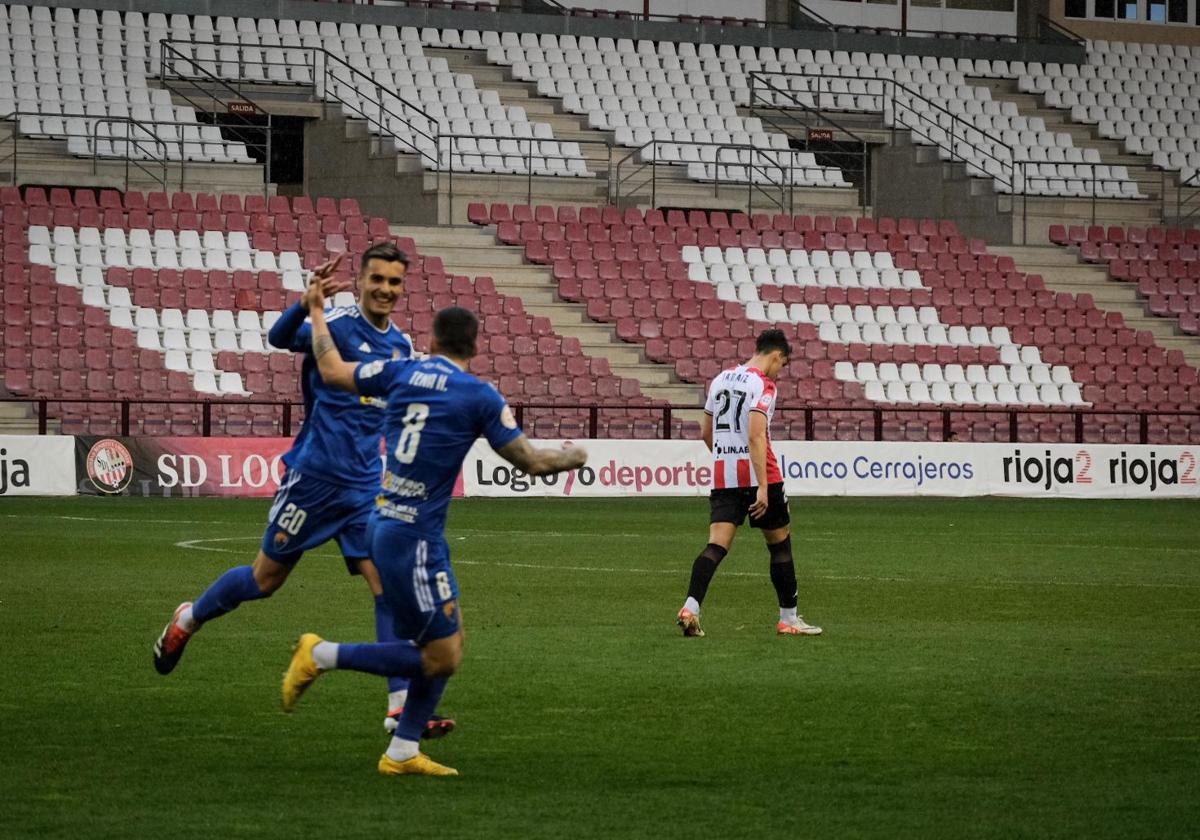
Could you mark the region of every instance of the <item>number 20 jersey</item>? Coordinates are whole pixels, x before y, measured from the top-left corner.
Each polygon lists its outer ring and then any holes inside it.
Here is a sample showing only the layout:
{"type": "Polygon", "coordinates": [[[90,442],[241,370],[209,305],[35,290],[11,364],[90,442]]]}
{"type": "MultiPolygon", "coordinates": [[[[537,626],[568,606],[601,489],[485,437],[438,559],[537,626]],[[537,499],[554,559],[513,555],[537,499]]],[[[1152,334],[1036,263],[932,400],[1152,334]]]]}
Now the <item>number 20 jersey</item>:
{"type": "Polygon", "coordinates": [[[744,364],[724,371],[713,380],[709,388],[705,408],[706,413],[712,416],[714,469],[713,489],[756,487],[758,483],[750,460],[749,437],[750,414],[757,411],[767,416],[767,438],[766,467],[768,484],[780,483],[783,479],[771,444],[769,428],[775,409],[776,385],[758,369],[744,364]]]}

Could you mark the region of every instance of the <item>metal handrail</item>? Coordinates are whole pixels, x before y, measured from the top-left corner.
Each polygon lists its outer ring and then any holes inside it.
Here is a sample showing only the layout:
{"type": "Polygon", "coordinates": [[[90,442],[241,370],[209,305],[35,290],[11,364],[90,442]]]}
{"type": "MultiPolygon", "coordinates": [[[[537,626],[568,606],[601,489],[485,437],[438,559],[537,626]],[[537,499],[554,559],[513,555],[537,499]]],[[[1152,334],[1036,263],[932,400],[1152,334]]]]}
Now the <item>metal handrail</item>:
{"type": "MultiPolygon", "coordinates": [[[[547,155],[538,151],[537,158],[569,161],[576,158],[561,152],[562,144],[571,143],[581,146],[602,146],[607,150],[607,169],[603,176],[606,181],[606,190],[611,191],[613,145],[606,140],[578,140],[564,141],[557,138],[518,137],[489,134],[462,134],[443,132],[438,136],[438,158],[436,162],[439,172],[446,172],[448,179],[448,216],[454,218],[453,212],[455,195],[453,181],[456,171],[466,175],[471,170],[455,170],[454,162],[455,148],[461,140],[490,140],[515,142],[526,146],[526,152],[521,156],[526,164],[526,182],[527,190],[526,203],[532,204],[533,186],[533,147],[534,143],[553,142],[559,144],[559,153],[547,155]],[[444,154],[448,155],[445,164],[442,159],[444,154]]],[[[489,157],[511,157],[512,155],[501,153],[485,153],[476,151],[479,155],[489,157]]],[[[486,173],[475,173],[484,176],[501,173],[486,173]]],[[[580,158],[587,162],[581,153],[580,158]]]]}
{"type": "MultiPolygon", "coordinates": [[[[144,140],[153,140],[156,152],[161,146],[162,156],[149,158],[161,161],[162,175],[159,181],[164,191],[166,190],[168,175],[168,159],[169,155],[167,143],[157,136],[156,132],[150,129],[146,122],[129,117],[108,117],[96,119],[92,127],[92,169],[93,175],[97,174],[99,165],[99,125],[124,125],[141,128],[146,137],[134,136],[132,140],[140,152],[144,140]]],[[[125,189],[129,190],[129,166],[133,159],[127,148],[124,157],[126,166],[125,189]]],[[[151,171],[138,160],[136,166],[150,176],[151,171]]],[[[127,144],[131,142],[130,136],[119,138],[127,144]]],[[[134,133],[126,131],[127,136],[134,133]]],[[[181,163],[183,157],[181,148],[181,163]]]]}
{"type": "MultiPolygon", "coordinates": [[[[182,89],[169,87],[168,58],[171,58],[170,66],[173,72],[177,62],[189,64],[196,71],[195,76],[187,76],[176,73],[175,78],[195,83],[197,76],[237,97],[237,101],[244,101],[257,112],[266,115],[264,174],[264,195],[268,192],[272,180],[271,176],[272,140],[274,132],[270,113],[225,80],[210,71],[192,56],[184,54],[176,45],[184,42],[165,40],[159,41],[159,77],[172,92],[191,105],[195,111],[203,113],[215,113],[202,104],[195,101],[182,89]]],[[[241,127],[253,131],[259,131],[263,128],[242,116],[240,124],[235,123],[231,128],[241,127]]],[[[216,95],[209,92],[210,96],[216,101],[216,95]]]]}
{"type": "MultiPolygon", "coordinates": [[[[1072,418],[1076,443],[1086,443],[1084,419],[1088,417],[1137,418],[1139,444],[1149,444],[1149,419],[1179,417],[1200,418],[1200,411],[1111,409],[1077,406],[1021,406],[1002,404],[990,406],[955,406],[937,405],[908,407],[897,405],[838,405],[816,406],[801,404],[776,407],[776,419],[800,413],[804,421],[804,440],[814,441],[816,420],[821,413],[868,414],[873,420],[875,441],[883,441],[884,416],[917,415],[927,417],[936,415],[942,422],[942,440],[948,440],[953,432],[951,420],[955,416],[1004,415],[1008,421],[1010,442],[1019,442],[1019,418],[1024,416],[1072,418]]],[[[293,408],[303,405],[298,401],[245,398],[208,398],[180,399],[119,396],[110,398],[68,397],[41,395],[28,397],[0,395],[0,403],[26,404],[35,406],[39,435],[49,434],[49,404],[90,405],[116,405],[120,406],[119,435],[128,436],[131,428],[131,407],[135,405],[189,405],[201,407],[201,436],[212,436],[212,411],[223,407],[276,406],[282,408],[280,433],[288,437],[292,435],[293,408]]],[[[538,410],[556,411],[588,411],[588,438],[597,438],[599,413],[603,411],[662,411],[662,433],[667,440],[672,436],[672,419],[675,412],[700,410],[696,404],[638,405],[634,404],[618,405],[565,401],[511,402],[518,425],[524,422],[526,412],[538,410]]]]}
{"type": "Polygon", "coordinates": [[[1182,225],[1200,214],[1200,170],[1196,170],[1189,178],[1180,180],[1179,188],[1176,192],[1176,223],[1182,225]],[[1184,190],[1192,190],[1185,199],[1184,190]],[[1184,210],[1189,205],[1194,205],[1185,214],[1184,210]]]}
{"type": "MultiPolygon", "coordinates": [[[[1101,196],[1098,192],[1098,184],[1102,181],[1117,180],[1113,178],[1099,178],[1096,171],[1099,166],[1109,166],[1110,169],[1121,168],[1128,170],[1145,170],[1159,174],[1159,221],[1165,224],[1169,221],[1167,210],[1168,206],[1166,193],[1167,183],[1167,172],[1154,164],[1120,164],[1114,165],[1090,163],[1089,162],[1069,164],[1078,167],[1091,167],[1089,177],[1079,177],[1065,180],[1078,180],[1086,182],[1090,185],[1089,196],[1071,196],[1066,198],[1077,200],[1084,198],[1089,199],[1091,204],[1091,214],[1090,223],[1095,225],[1097,218],[1097,202],[1101,200],[1117,200],[1127,202],[1136,202],[1141,199],[1101,196]]],[[[1062,165],[1054,162],[1025,159],[1013,159],[1014,173],[1019,175],[1020,190],[1018,191],[1014,182],[1012,195],[1022,197],[1022,242],[1028,241],[1028,203],[1031,196],[1028,190],[1027,166],[1049,164],[1062,165]]],[[[1049,198],[1062,198],[1054,196],[1045,196],[1049,198]]]]}
{"type": "Polygon", "coordinates": [[[1086,39],[1059,23],[1042,14],[1037,14],[1039,41],[1050,41],[1065,40],[1083,48],[1086,44],[1086,39]],[[1048,30],[1057,37],[1050,39],[1041,38],[1040,35],[1043,30],[1048,30]]]}
{"type": "Polygon", "coordinates": [[[832,32],[836,31],[837,25],[823,16],[807,7],[799,0],[789,0],[789,9],[788,24],[790,28],[823,29],[832,32]],[[797,21],[797,13],[818,25],[806,25],[801,21],[797,21]]]}
{"type": "MultiPolygon", "coordinates": [[[[179,45],[237,49],[239,68],[248,64],[262,67],[291,66],[286,60],[282,63],[267,61],[264,53],[275,48],[285,53],[302,52],[311,55],[306,64],[312,71],[312,82],[303,86],[312,88],[315,99],[333,99],[376,128],[374,132],[391,138],[427,160],[433,159],[421,145],[397,134],[387,123],[385,117],[393,118],[405,125],[410,132],[428,141],[428,145],[437,146],[441,123],[417,104],[401,96],[397,90],[382,84],[340,56],[322,47],[308,46],[270,46],[237,41],[216,43],[204,41],[174,39],[162,42],[179,45]],[[362,108],[342,97],[331,87],[330,82],[349,85],[361,93],[363,84],[374,91],[373,109],[362,108]],[[406,110],[422,117],[427,125],[438,127],[438,131],[431,133],[417,125],[406,110]],[[263,58],[247,62],[243,56],[248,49],[264,54],[263,58]],[[396,110],[386,105],[385,96],[402,105],[402,110],[396,110]],[[344,71],[346,77],[338,77],[344,71]]],[[[225,87],[243,97],[242,86],[248,82],[241,72],[234,85],[209,73],[209,77],[222,81],[225,87]]],[[[211,60],[191,58],[192,63],[211,60]]],[[[263,79],[263,84],[276,84],[263,79]]],[[[219,64],[222,59],[211,59],[219,64]]]]}
{"type": "MultiPolygon", "coordinates": [[[[715,148],[714,166],[751,166],[751,164],[724,164],[719,159],[720,149],[733,150],[768,155],[783,151],[748,144],[708,141],[678,141],[653,138],[631,150],[623,157],[616,161],[613,177],[616,203],[635,194],[649,185],[651,189],[650,205],[657,206],[657,168],[661,166],[679,166],[683,163],[659,161],[658,145],[685,145],[715,148]],[[651,176],[627,191],[624,186],[649,167],[651,176]],[[627,164],[633,168],[622,174],[622,170],[627,164]],[[639,165],[633,165],[640,155],[639,165]]],[[[788,206],[795,206],[794,193],[797,188],[803,189],[807,187],[790,184],[778,184],[789,191],[788,206]]],[[[714,180],[717,195],[723,182],[739,187],[746,186],[743,181],[722,180],[718,175],[714,180]]],[[[773,166],[768,163],[764,167],[769,170],[773,166]]],[[[783,171],[783,165],[778,165],[779,170],[783,171]]],[[[752,189],[747,192],[752,195],[752,189]]]]}
{"type": "MultiPolygon", "coordinates": [[[[848,81],[878,82],[893,88],[892,102],[896,100],[895,91],[899,90],[921,103],[924,108],[943,114],[954,122],[965,122],[961,116],[922,94],[917,90],[904,83],[887,76],[867,77],[851,77],[822,73],[795,73],[754,71],[749,74],[750,81],[759,80],[767,88],[794,100],[802,110],[820,112],[823,119],[831,125],[859,139],[848,130],[842,127],[818,109],[813,109],[798,100],[796,92],[778,86],[771,80],[777,77],[848,81]]],[[[989,132],[970,125],[972,129],[995,144],[1010,148],[1001,138],[989,132]]],[[[818,81],[818,89],[814,91],[806,89],[803,93],[811,93],[819,97],[826,94],[835,95],[830,91],[821,89],[818,81]]],[[[888,98],[885,92],[879,96],[884,99],[888,98]]]]}
{"type": "MultiPolygon", "coordinates": [[[[960,157],[958,142],[964,142],[978,154],[994,161],[1003,169],[1008,168],[1010,190],[1013,180],[1011,160],[1013,148],[991,133],[977,128],[963,118],[904,84],[888,77],[861,79],[866,82],[876,81],[882,85],[885,91],[877,96],[885,107],[880,110],[887,121],[889,110],[886,106],[890,103],[891,124],[893,135],[897,124],[949,154],[952,161],[960,157]],[[922,104],[922,111],[912,108],[910,102],[902,103],[904,110],[915,115],[930,112],[939,113],[950,121],[948,130],[938,122],[938,127],[942,132],[949,131],[949,146],[918,121],[908,121],[897,106],[897,90],[922,104]],[[1009,154],[1008,160],[971,141],[966,130],[973,131],[1007,150],[1009,154]],[[961,133],[957,130],[960,125],[964,126],[961,133]],[[890,98],[887,92],[889,85],[891,92],[890,98]]],[[[823,122],[848,135],[866,148],[866,142],[831,118],[819,106],[822,95],[833,92],[821,90],[821,80],[828,79],[846,80],[845,77],[819,73],[770,73],[755,71],[750,74],[752,111],[764,107],[780,110],[791,110],[788,106],[762,97],[760,87],[788,100],[800,111],[814,115],[823,122]],[[799,92],[779,87],[773,79],[781,76],[805,79],[806,83],[804,93],[814,95],[818,106],[813,108],[799,98],[799,92]],[[808,79],[818,79],[817,91],[811,90],[807,84],[808,79]]],[[[864,166],[864,210],[867,203],[865,193],[869,187],[864,166]]]]}
{"type": "MultiPolygon", "coordinates": [[[[161,139],[148,126],[164,123],[136,119],[132,117],[99,117],[26,110],[15,110],[0,117],[4,121],[11,121],[13,150],[10,154],[0,158],[0,164],[12,160],[11,177],[14,184],[18,183],[19,161],[19,141],[23,135],[20,128],[21,117],[59,118],[64,120],[64,131],[51,136],[64,139],[80,138],[91,141],[92,174],[98,174],[100,160],[115,162],[123,161],[125,165],[125,190],[130,188],[130,164],[134,165],[166,190],[167,183],[169,159],[167,142],[161,139]],[[140,149],[146,141],[153,141],[156,150],[161,147],[163,155],[148,158],[162,163],[162,175],[155,173],[127,153],[122,156],[105,157],[98,155],[96,141],[99,124],[125,124],[134,125],[145,131],[146,137],[129,136],[121,139],[134,144],[140,149]],[[78,119],[90,125],[91,129],[82,133],[66,130],[65,122],[69,119],[78,119]]],[[[177,125],[195,125],[191,123],[173,122],[177,125]]]]}

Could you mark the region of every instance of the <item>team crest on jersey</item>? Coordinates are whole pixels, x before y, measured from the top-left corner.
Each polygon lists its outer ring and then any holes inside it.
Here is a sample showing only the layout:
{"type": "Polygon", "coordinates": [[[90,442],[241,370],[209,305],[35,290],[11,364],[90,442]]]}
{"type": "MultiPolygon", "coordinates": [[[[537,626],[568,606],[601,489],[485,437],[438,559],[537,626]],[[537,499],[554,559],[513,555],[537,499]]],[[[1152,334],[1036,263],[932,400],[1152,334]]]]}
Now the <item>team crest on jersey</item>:
{"type": "Polygon", "coordinates": [[[403,358],[400,349],[393,349],[392,354],[392,360],[399,360],[403,358]]]}
{"type": "Polygon", "coordinates": [[[452,600],[446,602],[443,607],[443,612],[448,619],[453,619],[456,611],[456,602],[452,600]]]}
{"type": "Polygon", "coordinates": [[[129,451],[121,442],[111,439],[103,439],[94,444],[89,451],[86,458],[86,467],[88,476],[94,487],[102,493],[111,494],[118,494],[127,488],[133,478],[133,460],[129,451]]]}
{"type": "Polygon", "coordinates": [[[517,423],[512,411],[511,410],[508,405],[505,405],[501,413],[500,418],[502,425],[509,429],[517,429],[517,423]]]}
{"type": "Polygon", "coordinates": [[[286,547],[289,541],[289,535],[281,531],[276,533],[273,540],[274,545],[277,550],[286,547]]]}

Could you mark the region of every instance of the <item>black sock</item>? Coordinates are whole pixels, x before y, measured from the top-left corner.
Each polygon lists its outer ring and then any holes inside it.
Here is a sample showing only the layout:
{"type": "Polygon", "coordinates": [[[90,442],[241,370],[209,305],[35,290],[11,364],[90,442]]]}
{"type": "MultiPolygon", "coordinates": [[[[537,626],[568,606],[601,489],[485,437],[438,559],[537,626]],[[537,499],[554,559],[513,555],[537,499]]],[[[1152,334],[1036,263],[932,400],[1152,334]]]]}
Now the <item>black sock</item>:
{"type": "Polygon", "coordinates": [[[767,545],[770,553],[770,577],[777,594],[779,606],[786,609],[794,609],[798,602],[798,591],[790,540],[790,536],[777,543],[767,545]]]}
{"type": "Polygon", "coordinates": [[[727,549],[715,544],[709,543],[694,561],[688,592],[688,597],[695,599],[698,604],[702,603],[710,583],[720,563],[727,554],[727,549]]]}

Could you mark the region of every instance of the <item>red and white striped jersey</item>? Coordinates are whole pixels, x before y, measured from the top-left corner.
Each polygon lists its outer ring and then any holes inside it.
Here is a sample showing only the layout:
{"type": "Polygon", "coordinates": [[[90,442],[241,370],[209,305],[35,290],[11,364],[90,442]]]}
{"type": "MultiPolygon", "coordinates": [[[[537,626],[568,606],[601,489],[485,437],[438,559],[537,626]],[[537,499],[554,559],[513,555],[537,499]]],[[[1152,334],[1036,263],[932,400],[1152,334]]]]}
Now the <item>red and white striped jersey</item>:
{"type": "Polygon", "coordinates": [[[705,410],[713,419],[714,489],[745,487],[756,487],[758,483],[750,459],[749,439],[750,413],[756,411],[766,415],[768,425],[766,463],[768,483],[780,483],[783,479],[770,440],[769,426],[775,409],[776,385],[758,369],[744,364],[724,371],[715,378],[709,387],[705,410]]]}

